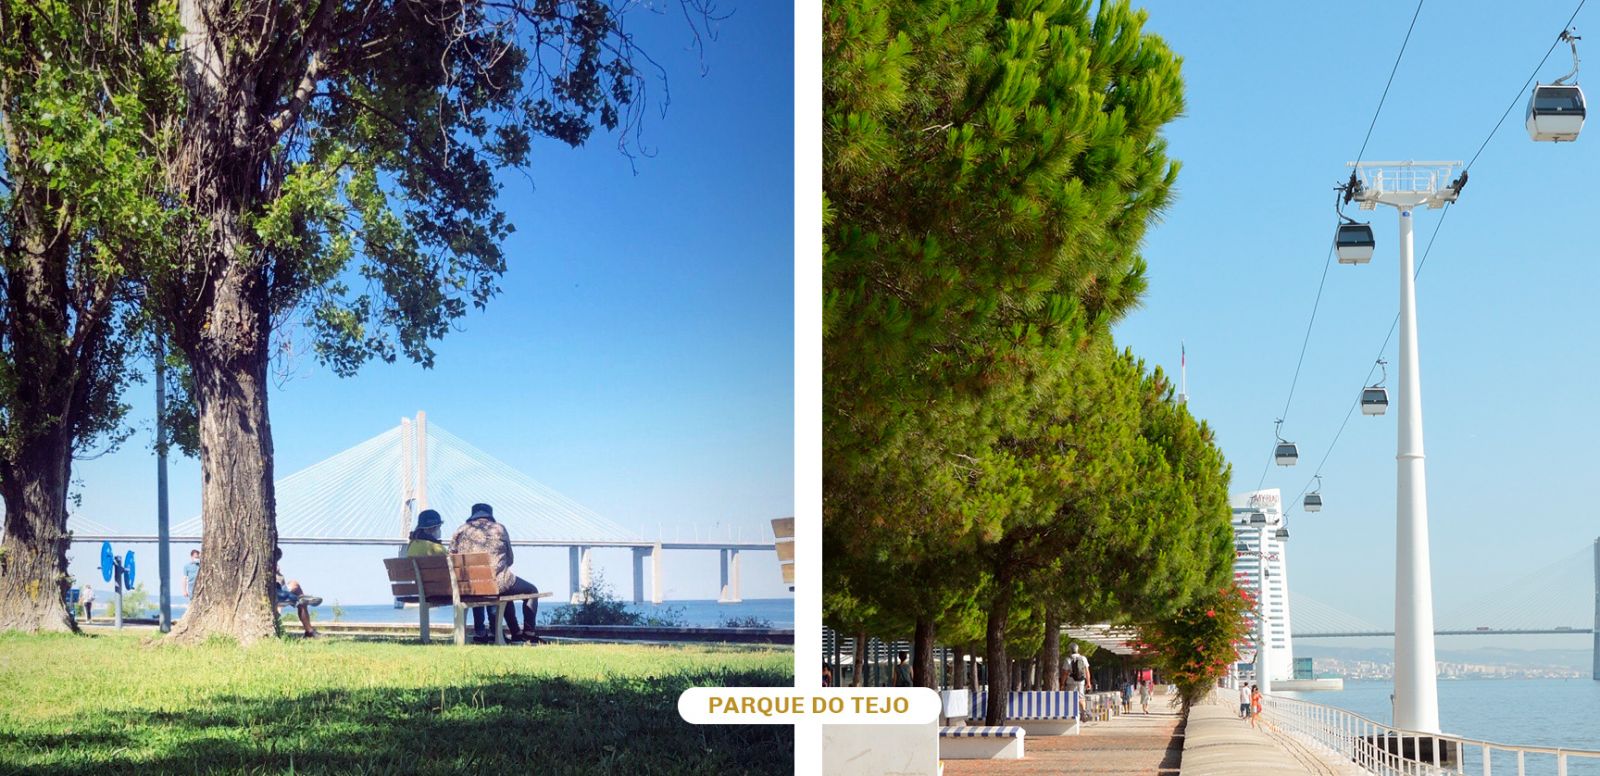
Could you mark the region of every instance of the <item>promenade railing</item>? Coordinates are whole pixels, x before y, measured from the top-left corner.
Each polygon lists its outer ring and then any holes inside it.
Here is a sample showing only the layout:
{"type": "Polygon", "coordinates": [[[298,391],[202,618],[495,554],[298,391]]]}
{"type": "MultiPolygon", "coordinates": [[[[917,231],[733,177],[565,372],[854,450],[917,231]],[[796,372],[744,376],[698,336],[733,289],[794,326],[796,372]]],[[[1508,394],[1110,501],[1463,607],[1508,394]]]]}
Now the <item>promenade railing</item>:
{"type": "Polygon", "coordinates": [[[1600,751],[1497,743],[1458,736],[1402,730],[1338,708],[1270,694],[1263,701],[1264,721],[1300,738],[1325,747],[1370,772],[1381,776],[1455,774],[1507,775],[1552,774],[1559,776],[1600,773],[1600,751]]]}

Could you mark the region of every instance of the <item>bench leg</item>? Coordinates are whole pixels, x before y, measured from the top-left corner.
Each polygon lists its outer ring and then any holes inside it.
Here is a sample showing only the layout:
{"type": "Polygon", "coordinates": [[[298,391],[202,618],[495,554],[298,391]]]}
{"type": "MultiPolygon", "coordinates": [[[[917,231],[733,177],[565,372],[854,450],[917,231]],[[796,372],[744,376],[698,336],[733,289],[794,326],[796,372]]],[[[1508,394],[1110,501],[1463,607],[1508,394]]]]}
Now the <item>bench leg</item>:
{"type": "Polygon", "coordinates": [[[454,643],[458,646],[464,645],[465,641],[465,608],[459,605],[453,606],[454,612],[454,643]]]}
{"type": "Polygon", "coordinates": [[[495,642],[498,646],[506,644],[503,627],[506,602],[502,601],[495,604],[494,611],[493,623],[495,635],[495,642]]]}
{"type": "Polygon", "coordinates": [[[420,639],[422,643],[430,643],[430,636],[429,609],[425,601],[419,603],[420,639]]]}

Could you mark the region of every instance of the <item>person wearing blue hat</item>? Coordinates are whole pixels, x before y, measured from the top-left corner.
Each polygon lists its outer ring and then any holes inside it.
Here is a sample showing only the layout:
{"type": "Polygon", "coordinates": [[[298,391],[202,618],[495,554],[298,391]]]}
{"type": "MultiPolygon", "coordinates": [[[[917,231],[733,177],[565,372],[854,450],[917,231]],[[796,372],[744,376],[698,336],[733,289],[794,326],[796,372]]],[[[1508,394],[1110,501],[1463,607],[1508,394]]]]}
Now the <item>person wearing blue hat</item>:
{"type": "Polygon", "coordinates": [[[410,542],[406,550],[406,557],[417,557],[443,555],[448,552],[441,541],[442,517],[436,510],[428,509],[421,512],[418,516],[416,528],[410,534],[410,542]]]}
{"type": "MultiPolygon", "coordinates": [[[[470,518],[454,534],[451,545],[453,551],[459,553],[481,552],[490,554],[499,594],[538,593],[537,586],[513,574],[511,567],[514,557],[507,529],[495,520],[492,507],[484,502],[472,505],[470,518]]],[[[525,641],[531,644],[541,642],[536,633],[536,625],[538,598],[523,600],[523,628],[518,628],[514,605],[505,607],[504,623],[513,640],[525,641]]],[[[479,632],[480,616],[475,608],[474,615],[474,630],[479,632]]]]}

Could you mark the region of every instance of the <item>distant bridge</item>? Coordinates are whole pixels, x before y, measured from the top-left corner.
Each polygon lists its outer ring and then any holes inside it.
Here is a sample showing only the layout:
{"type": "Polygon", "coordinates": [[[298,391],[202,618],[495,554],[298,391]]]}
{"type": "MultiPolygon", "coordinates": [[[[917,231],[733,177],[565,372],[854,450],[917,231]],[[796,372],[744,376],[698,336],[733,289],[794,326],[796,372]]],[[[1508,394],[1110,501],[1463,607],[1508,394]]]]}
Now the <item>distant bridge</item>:
{"type": "MultiPolygon", "coordinates": [[[[569,549],[569,581],[575,603],[592,578],[591,551],[596,548],[627,548],[633,551],[633,601],[645,601],[644,560],[650,560],[650,602],[663,601],[663,553],[667,550],[718,551],[720,560],[720,602],[740,602],[740,552],[776,550],[772,537],[746,541],[742,537],[672,540],[646,538],[548,488],[437,426],[430,427],[423,412],[414,421],[403,419],[400,425],[275,482],[279,544],[405,547],[417,516],[423,509],[436,508],[450,524],[464,522],[474,502],[492,503],[496,520],[506,526],[515,547],[564,547],[569,549]]],[[[84,517],[72,516],[68,522],[75,542],[157,543],[156,534],[126,534],[84,517]]],[[[203,515],[172,525],[169,540],[174,543],[199,543],[203,534],[203,515]]]]}
{"type": "MultiPolygon", "coordinates": [[[[1476,596],[1473,605],[1440,615],[1434,634],[1445,636],[1590,635],[1593,653],[1593,677],[1600,681],[1600,538],[1591,546],[1586,546],[1567,556],[1540,564],[1539,569],[1490,593],[1476,596]],[[1592,613],[1581,599],[1592,590],[1594,594],[1592,613]],[[1592,615],[1592,624],[1578,625],[1592,615]],[[1570,625],[1554,625],[1550,623],[1574,623],[1570,625]]],[[[1394,630],[1291,591],[1291,639],[1393,637],[1394,630]]]]}

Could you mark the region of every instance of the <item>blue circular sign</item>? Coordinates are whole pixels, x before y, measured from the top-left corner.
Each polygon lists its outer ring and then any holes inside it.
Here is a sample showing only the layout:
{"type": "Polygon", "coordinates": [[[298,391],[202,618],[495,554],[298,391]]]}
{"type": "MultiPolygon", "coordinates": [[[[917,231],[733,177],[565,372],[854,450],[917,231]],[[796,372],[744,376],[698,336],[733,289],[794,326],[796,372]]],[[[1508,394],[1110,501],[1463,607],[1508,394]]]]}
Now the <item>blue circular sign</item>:
{"type": "Polygon", "coordinates": [[[124,560],[123,565],[126,577],[125,587],[132,587],[135,576],[134,553],[130,549],[126,554],[124,560]]]}
{"type": "Polygon", "coordinates": [[[114,561],[114,554],[111,546],[109,542],[103,542],[102,546],[100,567],[104,581],[108,582],[112,581],[114,561]]]}

